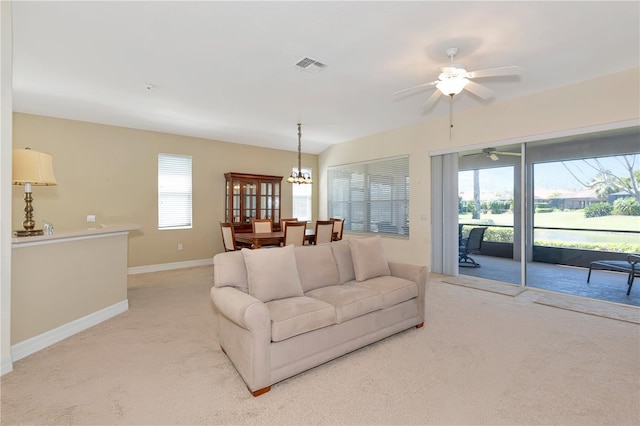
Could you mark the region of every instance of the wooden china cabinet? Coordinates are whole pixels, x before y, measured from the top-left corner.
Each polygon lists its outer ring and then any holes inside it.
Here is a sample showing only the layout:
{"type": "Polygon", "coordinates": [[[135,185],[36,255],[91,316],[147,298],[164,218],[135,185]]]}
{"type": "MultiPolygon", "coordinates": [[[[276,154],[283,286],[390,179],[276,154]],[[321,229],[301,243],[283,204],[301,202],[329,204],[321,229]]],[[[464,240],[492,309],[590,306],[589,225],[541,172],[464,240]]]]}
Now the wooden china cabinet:
{"type": "Polygon", "coordinates": [[[235,232],[251,232],[251,218],[266,219],[272,219],[275,228],[279,228],[280,214],[280,201],[282,176],[273,176],[230,172],[225,174],[226,182],[225,211],[225,221],[233,223],[235,232]]]}

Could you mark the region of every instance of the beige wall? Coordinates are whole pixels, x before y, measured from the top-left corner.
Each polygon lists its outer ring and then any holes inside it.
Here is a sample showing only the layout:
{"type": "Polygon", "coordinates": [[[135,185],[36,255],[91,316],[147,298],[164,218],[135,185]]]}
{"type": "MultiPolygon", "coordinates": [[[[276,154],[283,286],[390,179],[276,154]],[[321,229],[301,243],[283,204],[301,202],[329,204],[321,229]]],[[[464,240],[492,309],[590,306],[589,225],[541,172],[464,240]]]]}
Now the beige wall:
{"type": "Polygon", "coordinates": [[[116,304],[127,301],[127,232],[123,233],[81,237],[15,245],[12,254],[12,296],[11,341],[12,345],[37,336],[116,304]]]}
{"type": "MultiPolygon", "coordinates": [[[[640,67],[628,71],[520,98],[494,103],[463,112],[454,112],[454,137],[449,141],[448,116],[424,121],[414,125],[369,136],[332,146],[319,156],[319,183],[322,188],[326,187],[326,168],[330,166],[406,154],[410,154],[410,239],[384,238],[385,251],[391,260],[406,260],[413,263],[430,265],[431,259],[430,222],[431,218],[430,190],[431,186],[429,152],[455,149],[475,145],[528,141],[547,138],[547,134],[571,132],[584,133],[583,128],[640,119],[640,67]]],[[[322,191],[319,200],[320,216],[326,215],[326,192],[322,191]]]]}
{"type": "MultiPolygon", "coordinates": [[[[291,185],[285,182],[290,170],[297,162],[297,154],[293,152],[97,124],[15,113],[13,119],[13,148],[30,147],[35,150],[52,153],[58,185],[53,187],[33,187],[34,211],[37,226],[41,227],[43,219],[53,223],[57,231],[87,228],[86,214],[96,214],[96,223],[132,223],[142,225],[142,231],[133,231],[130,236],[128,266],[132,267],[206,259],[223,250],[218,222],[224,220],[224,198],[225,182],[223,174],[230,171],[284,176],[282,188],[282,216],[290,216],[292,207],[291,185]],[[193,156],[193,230],[157,231],[157,154],[161,152],[193,156]],[[183,251],[177,251],[178,242],[183,244],[183,251]]],[[[23,187],[14,186],[12,197],[12,224],[14,229],[20,229],[24,215],[23,187]]],[[[302,154],[303,167],[310,167],[317,174],[317,155],[302,154]]],[[[314,184],[314,219],[317,211],[317,191],[314,184]]],[[[295,133],[291,133],[292,150],[297,148],[295,133]]]]}

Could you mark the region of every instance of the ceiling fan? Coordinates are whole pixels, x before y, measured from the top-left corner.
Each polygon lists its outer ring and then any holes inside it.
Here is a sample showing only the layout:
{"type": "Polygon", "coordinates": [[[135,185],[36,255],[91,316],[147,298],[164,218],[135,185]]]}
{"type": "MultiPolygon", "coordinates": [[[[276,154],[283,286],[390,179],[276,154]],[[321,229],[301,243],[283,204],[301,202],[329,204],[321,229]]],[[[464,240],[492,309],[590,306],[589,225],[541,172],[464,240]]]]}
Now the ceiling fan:
{"type": "Polygon", "coordinates": [[[398,91],[393,94],[395,96],[413,90],[430,86],[435,86],[438,90],[430,97],[425,105],[425,108],[432,106],[437,100],[440,94],[448,95],[452,97],[460,92],[464,89],[469,91],[479,97],[485,99],[490,98],[494,95],[494,91],[473,81],[473,79],[490,77],[503,76],[518,75],[521,70],[519,66],[510,66],[473,71],[467,71],[464,65],[454,63],[453,61],[459,50],[458,48],[449,48],[446,52],[450,59],[451,63],[441,68],[441,72],[436,80],[398,91]]]}
{"type": "Polygon", "coordinates": [[[486,157],[494,161],[499,161],[499,155],[510,156],[521,156],[521,153],[515,152],[508,152],[498,151],[494,148],[484,148],[481,153],[469,154],[463,157],[468,157],[481,155],[486,157]]]}
{"type": "MultiPolygon", "coordinates": [[[[450,117],[451,115],[452,98],[463,90],[467,90],[473,94],[483,99],[487,99],[493,97],[495,93],[494,91],[473,81],[473,79],[502,76],[518,75],[521,71],[520,67],[516,66],[509,66],[473,71],[467,71],[465,65],[453,63],[454,57],[458,54],[459,48],[449,48],[446,52],[450,59],[450,63],[442,68],[437,80],[425,83],[395,92],[394,96],[414,90],[434,86],[438,89],[429,98],[423,107],[425,112],[434,105],[442,94],[446,95],[450,97],[450,117]]],[[[452,122],[449,127],[453,127],[452,122]]]]}

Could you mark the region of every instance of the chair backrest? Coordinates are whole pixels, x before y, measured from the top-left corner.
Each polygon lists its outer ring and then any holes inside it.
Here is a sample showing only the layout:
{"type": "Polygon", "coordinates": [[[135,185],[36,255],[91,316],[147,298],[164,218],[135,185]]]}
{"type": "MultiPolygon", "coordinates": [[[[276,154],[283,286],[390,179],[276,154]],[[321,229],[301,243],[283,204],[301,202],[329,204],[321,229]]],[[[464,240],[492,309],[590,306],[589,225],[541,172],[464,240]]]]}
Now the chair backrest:
{"type": "Polygon", "coordinates": [[[292,244],[296,246],[300,246],[304,245],[305,237],[306,225],[307,221],[299,221],[297,222],[286,222],[284,232],[284,241],[283,245],[286,246],[292,244]]]}
{"type": "Polygon", "coordinates": [[[315,229],[314,244],[322,244],[329,243],[333,240],[334,226],[335,222],[330,220],[326,221],[320,221],[319,219],[316,223],[315,229]]]}
{"type": "Polygon", "coordinates": [[[220,226],[222,235],[223,243],[225,251],[234,251],[238,249],[235,241],[235,234],[234,229],[232,223],[224,222],[220,222],[220,226]]]}
{"type": "Polygon", "coordinates": [[[487,228],[485,227],[472,228],[469,234],[466,244],[466,253],[478,252],[480,251],[483,239],[484,233],[487,228]]]}
{"type": "Polygon", "coordinates": [[[333,229],[333,233],[335,234],[334,239],[337,241],[342,239],[344,223],[344,219],[338,218],[332,218],[329,220],[333,221],[334,226],[333,229]]]}
{"type": "Polygon", "coordinates": [[[285,222],[298,222],[298,219],[296,218],[284,218],[280,219],[280,231],[284,232],[285,222]]]}
{"type": "Polygon", "coordinates": [[[252,218],[251,222],[252,224],[252,233],[271,233],[273,230],[273,223],[271,219],[260,219],[252,218]]]}

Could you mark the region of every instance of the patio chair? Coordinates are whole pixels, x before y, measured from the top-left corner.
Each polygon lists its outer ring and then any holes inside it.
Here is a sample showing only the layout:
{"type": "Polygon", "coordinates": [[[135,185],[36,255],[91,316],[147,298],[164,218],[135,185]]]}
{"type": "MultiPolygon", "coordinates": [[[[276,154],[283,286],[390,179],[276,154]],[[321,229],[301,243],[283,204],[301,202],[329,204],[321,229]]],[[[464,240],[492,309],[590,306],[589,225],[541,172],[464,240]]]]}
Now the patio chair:
{"type": "Polygon", "coordinates": [[[477,227],[470,230],[468,237],[461,240],[459,247],[459,266],[464,267],[472,267],[477,268],[482,266],[469,256],[469,254],[479,254],[481,247],[485,230],[488,228],[484,227],[477,227]]]}
{"type": "Polygon", "coordinates": [[[640,265],[637,264],[640,262],[640,255],[636,254],[629,254],[626,260],[603,260],[590,262],[590,265],[587,280],[589,284],[592,270],[603,270],[628,273],[627,283],[628,289],[626,294],[629,296],[633,283],[635,277],[640,277],[640,265]]]}

